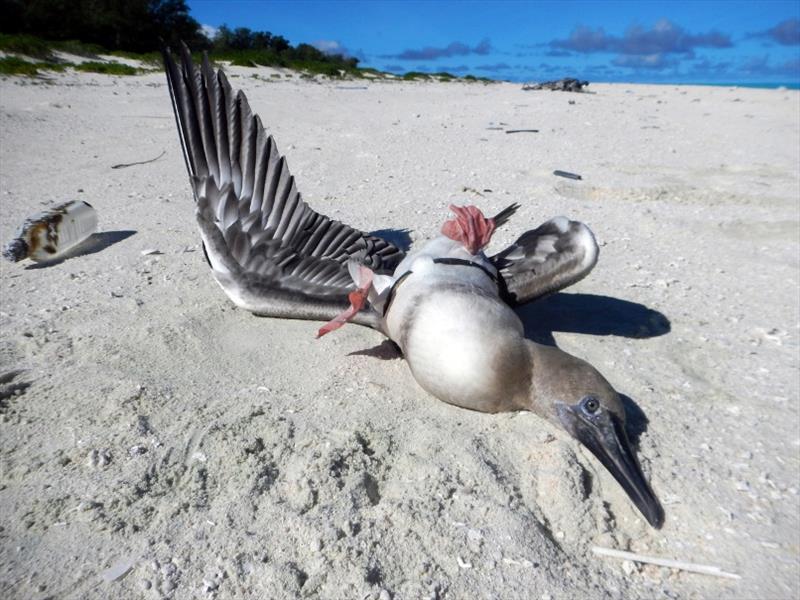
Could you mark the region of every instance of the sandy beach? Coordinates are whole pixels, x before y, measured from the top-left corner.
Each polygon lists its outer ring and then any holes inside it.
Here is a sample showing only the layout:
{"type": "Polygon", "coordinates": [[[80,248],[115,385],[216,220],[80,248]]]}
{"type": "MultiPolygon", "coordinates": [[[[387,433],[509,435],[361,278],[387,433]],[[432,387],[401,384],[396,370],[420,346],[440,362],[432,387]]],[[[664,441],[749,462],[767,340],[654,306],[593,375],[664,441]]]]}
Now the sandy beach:
{"type": "Polygon", "coordinates": [[[520,84],[414,83],[378,81],[311,81],[267,68],[228,68],[232,86],[242,89],[285,155],[305,199],[317,210],[364,230],[390,230],[415,242],[435,237],[452,203],[477,205],[489,214],[517,201],[521,210],[491,242],[495,252],[550,217],[562,214],[589,224],[602,248],[596,270],[576,286],[520,310],[528,335],[591,361],[636,408],[630,428],[643,468],[665,509],[664,528],[651,529],[602,465],[564,433],[529,413],[481,415],[441,403],[420,390],[403,361],[377,332],[353,325],[315,341],[319,323],[259,318],[234,307],[211,277],[196,231],[191,195],[163,73],[121,77],[67,71],[40,79],[7,77],[0,81],[0,245],[12,238],[24,218],[58,202],[81,198],[97,208],[101,231],[73,256],[53,264],[3,263],[0,272],[0,593],[3,598],[62,599],[117,598],[530,599],[791,599],[800,594],[800,91],[718,87],[592,84],[587,94],[522,91],[520,84]],[[593,545],[716,566],[742,578],[727,579],[594,556],[593,545]],[[579,173],[582,181],[555,177],[555,169],[579,173]],[[155,162],[113,169],[113,165],[150,160],[155,162]]]}

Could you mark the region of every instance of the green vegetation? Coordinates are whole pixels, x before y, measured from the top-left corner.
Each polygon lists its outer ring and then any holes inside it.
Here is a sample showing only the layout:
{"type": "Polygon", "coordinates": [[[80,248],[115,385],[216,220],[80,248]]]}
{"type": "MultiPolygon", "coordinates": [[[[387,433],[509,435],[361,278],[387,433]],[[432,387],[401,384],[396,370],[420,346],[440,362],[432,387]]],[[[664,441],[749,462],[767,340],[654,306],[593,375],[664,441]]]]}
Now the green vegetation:
{"type": "Polygon", "coordinates": [[[467,75],[463,77],[463,79],[470,82],[494,83],[494,80],[491,79],[486,77],[478,77],[471,75],[467,75]]]}
{"type": "Polygon", "coordinates": [[[15,56],[0,57],[0,74],[5,75],[17,75],[34,76],[38,75],[40,70],[63,71],[67,65],[57,63],[43,62],[30,62],[15,56]]]}
{"type": "MultiPolygon", "coordinates": [[[[76,70],[121,75],[132,75],[147,69],[137,69],[115,62],[108,63],[97,60],[101,54],[138,60],[153,68],[161,68],[160,50],[163,43],[175,48],[182,40],[195,52],[207,51],[213,62],[225,62],[242,67],[268,66],[296,70],[305,78],[321,75],[332,78],[371,76],[384,79],[388,75],[375,69],[361,69],[357,58],[340,54],[330,54],[304,42],[293,46],[284,36],[242,27],[232,29],[224,25],[218,29],[213,39],[207,38],[198,22],[190,16],[186,0],[0,0],[0,51],[30,57],[42,62],[28,63],[18,60],[3,60],[2,73],[34,75],[41,69],[63,70],[64,66],[74,66],[76,70]],[[57,57],[56,52],[78,55],[93,61],[82,65],[68,65],[57,57]]],[[[407,81],[489,81],[468,75],[462,79],[445,72],[430,74],[411,71],[401,77],[407,81]]]]}
{"type": "Polygon", "coordinates": [[[493,80],[483,77],[478,77],[471,75],[466,75],[461,78],[447,72],[442,72],[428,73],[413,71],[409,71],[402,75],[401,78],[406,81],[433,81],[448,82],[455,81],[491,83],[493,80]]]}
{"type": "MultiPolygon", "coordinates": [[[[107,52],[107,54],[117,57],[131,59],[140,61],[144,64],[160,70],[162,66],[162,58],[160,52],[137,53],[125,51],[116,50],[107,52]]],[[[105,52],[101,52],[101,53],[105,54],[105,52]]]]}
{"type": "Polygon", "coordinates": [[[79,64],[52,62],[30,62],[15,56],[0,57],[0,74],[7,75],[37,76],[41,70],[63,71],[68,67],[72,67],[77,71],[116,75],[134,75],[140,72],[137,68],[115,62],[98,62],[90,61],[79,64]]]}
{"type": "Polygon", "coordinates": [[[344,56],[327,54],[308,44],[299,44],[293,47],[283,36],[275,36],[268,32],[253,31],[247,28],[230,29],[223,25],[218,31],[212,42],[212,47],[209,54],[216,61],[229,61],[232,65],[246,67],[265,66],[287,68],[311,74],[319,74],[331,77],[339,77],[343,74],[359,77],[361,73],[358,67],[358,59],[344,56]]]}
{"type": "Polygon", "coordinates": [[[429,74],[420,72],[410,71],[405,73],[402,77],[402,79],[407,81],[426,80],[430,79],[429,74]]]}
{"type": "Polygon", "coordinates": [[[111,53],[94,44],[87,44],[74,40],[48,41],[32,35],[24,34],[12,34],[0,33],[0,50],[9,53],[19,54],[48,61],[57,61],[54,55],[55,51],[91,58],[104,53],[111,53]]]}
{"type": "Polygon", "coordinates": [[[364,67],[359,67],[359,70],[363,76],[363,74],[369,74],[378,77],[385,76],[385,73],[374,68],[364,67]]]}
{"type": "Polygon", "coordinates": [[[139,71],[138,69],[121,63],[113,62],[99,62],[89,61],[80,64],[74,65],[75,70],[79,71],[115,75],[136,75],[139,71]]]}
{"type": "Polygon", "coordinates": [[[41,39],[34,36],[23,34],[0,34],[0,51],[8,53],[22,54],[33,58],[48,59],[52,59],[52,46],[41,39]]]}
{"type": "Polygon", "coordinates": [[[54,50],[79,56],[90,58],[96,57],[100,54],[107,54],[111,53],[102,47],[96,44],[90,44],[75,40],[58,40],[60,41],[45,42],[54,50]]]}
{"type": "Polygon", "coordinates": [[[110,50],[122,50],[140,53],[156,51],[160,48],[160,39],[174,45],[182,39],[193,48],[201,50],[210,48],[210,42],[202,33],[199,23],[189,15],[189,9],[184,0],[0,0],[0,32],[12,34],[26,34],[57,42],[76,40],[110,50]]]}
{"type": "MultiPolygon", "coordinates": [[[[92,58],[108,52],[99,46],[70,40],[52,42],[27,34],[0,34],[0,51],[13,55],[0,59],[0,74],[11,75],[36,76],[41,70],[63,71],[68,67],[72,67],[79,71],[118,75],[136,75],[141,70],[116,62],[87,61],[82,64],[75,64],[61,60],[55,56],[55,51],[92,58]],[[14,55],[19,54],[37,60],[32,62],[14,55]]],[[[114,55],[134,58],[145,62],[160,61],[155,53],[148,55],[138,55],[134,53],[114,51],[114,55]]]]}

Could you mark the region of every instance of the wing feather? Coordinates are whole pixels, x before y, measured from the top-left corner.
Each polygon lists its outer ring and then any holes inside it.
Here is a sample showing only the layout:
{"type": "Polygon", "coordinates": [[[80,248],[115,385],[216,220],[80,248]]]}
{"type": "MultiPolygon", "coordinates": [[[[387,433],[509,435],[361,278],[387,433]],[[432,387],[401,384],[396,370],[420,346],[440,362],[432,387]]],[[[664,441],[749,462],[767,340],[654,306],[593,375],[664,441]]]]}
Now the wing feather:
{"type": "Polygon", "coordinates": [[[165,67],[179,134],[196,201],[196,215],[210,263],[220,284],[237,304],[260,314],[300,318],[329,319],[347,305],[347,293],[354,287],[346,266],[349,259],[356,258],[378,273],[391,273],[404,256],[404,251],[386,240],[363,232],[315,212],[302,199],[285,158],[279,152],[273,138],[267,134],[259,117],[254,115],[244,94],[233,90],[222,70],[215,72],[206,57],[199,69],[194,66],[188,48],[181,46],[181,64],[177,65],[168,49],[164,51],[165,67]]]}
{"type": "Polygon", "coordinates": [[[587,275],[596,264],[599,251],[594,235],[585,224],[562,217],[557,217],[525,233],[506,249],[489,258],[497,269],[501,280],[505,299],[512,306],[520,305],[557,291],[575,283],[587,275]]]}

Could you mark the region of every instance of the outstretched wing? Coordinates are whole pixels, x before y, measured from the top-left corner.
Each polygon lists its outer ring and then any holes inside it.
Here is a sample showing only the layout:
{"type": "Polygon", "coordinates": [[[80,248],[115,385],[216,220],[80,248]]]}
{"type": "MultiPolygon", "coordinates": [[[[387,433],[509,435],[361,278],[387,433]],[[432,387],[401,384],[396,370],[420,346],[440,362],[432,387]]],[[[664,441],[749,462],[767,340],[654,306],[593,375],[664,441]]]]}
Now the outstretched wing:
{"type": "Polygon", "coordinates": [[[520,305],[569,286],[586,276],[597,262],[599,249],[591,230],[583,223],[571,221],[564,217],[556,217],[525,233],[509,247],[490,258],[500,276],[502,292],[506,301],[512,306],[520,305]]]}
{"type": "MultiPolygon", "coordinates": [[[[267,135],[258,116],[253,115],[243,92],[234,92],[222,71],[214,72],[206,56],[200,69],[194,67],[188,48],[182,44],[180,67],[175,63],[168,48],[164,52],[165,68],[180,138],[196,201],[196,214],[208,260],[219,283],[236,304],[259,315],[328,320],[348,305],[347,294],[355,287],[347,271],[347,260],[355,259],[378,273],[391,273],[404,255],[402,250],[382,238],[365,233],[315,212],[301,198],[284,157],[280,155],[272,137],[267,135]]],[[[365,310],[356,321],[374,326],[374,315],[365,310]]]]}

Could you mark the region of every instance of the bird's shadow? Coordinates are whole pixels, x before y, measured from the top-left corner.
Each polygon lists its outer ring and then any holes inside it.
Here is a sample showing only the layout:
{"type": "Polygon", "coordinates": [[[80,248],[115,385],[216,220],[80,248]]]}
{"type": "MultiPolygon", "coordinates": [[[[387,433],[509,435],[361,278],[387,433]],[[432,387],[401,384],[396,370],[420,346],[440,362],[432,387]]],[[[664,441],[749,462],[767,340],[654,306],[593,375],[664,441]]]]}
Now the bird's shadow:
{"type": "Polygon", "coordinates": [[[642,434],[647,430],[649,422],[648,418],[639,406],[628,396],[624,394],[618,393],[619,398],[622,402],[625,412],[626,419],[625,428],[632,446],[637,450],[639,446],[639,440],[642,434]]]}
{"type": "MultiPolygon", "coordinates": [[[[601,295],[561,292],[547,297],[519,308],[515,311],[523,322],[526,337],[541,344],[556,346],[553,332],[564,332],[606,336],[611,335],[637,339],[656,337],[670,333],[671,323],[663,313],[634,302],[601,295]]],[[[647,430],[648,420],[644,413],[632,399],[623,394],[619,394],[626,412],[626,428],[632,444],[637,447],[642,433],[647,430]]]]}
{"type": "Polygon", "coordinates": [[[393,360],[404,357],[403,356],[402,352],[396,343],[389,339],[385,339],[378,345],[368,348],[354,351],[349,353],[348,356],[366,356],[382,360],[393,360]]]}
{"type": "Polygon", "coordinates": [[[601,295],[561,292],[520,307],[516,311],[525,326],[525,336],[534,341],[545,345],[556,346],[553,336],[554,331],[594,335],[610,335],[640,339],[660,336],[670,332],[671,326],[669,319],[660,312],[634,302],[601,295]]]}
{"type": "Polygon", "coordinates": [[[371,232],[371,235],[381,238],[393,244],[404,252],[408,252],[412,244],[412,240],[410,234],[412,230],[406,229],[383,229],[371,232]]]}
{"type": "Polygon", "coordinates": [[[65,253],[52,260],[43,261],[35,263],[26,267],[26,270],[31,270],[51,267],[62,263],[67,260],[81,256],[85,256],[99,252],[114,244],[124,240],[137,233],[135,230],[120,230],[95,233],[79,244],[65,253]]]}

